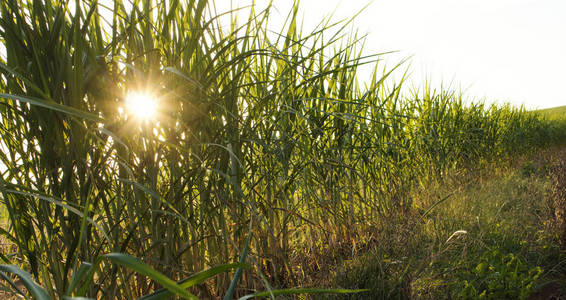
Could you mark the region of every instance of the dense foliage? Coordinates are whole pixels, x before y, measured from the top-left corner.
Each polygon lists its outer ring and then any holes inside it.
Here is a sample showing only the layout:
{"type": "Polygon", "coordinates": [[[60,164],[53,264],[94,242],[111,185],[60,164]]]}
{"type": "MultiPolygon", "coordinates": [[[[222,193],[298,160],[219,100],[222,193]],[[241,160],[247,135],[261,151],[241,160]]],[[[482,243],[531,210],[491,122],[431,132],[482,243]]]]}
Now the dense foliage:
{"type": "MultiPolygon", "coordinates": [[[[231,26],[221,26],[213,5],[204,0],[173,1],[115,1],[110,8],[94,1],[8,0],[0,2],[0,41],[4,51],[0,59],[0,146],[2,203],[8,214],[8,225],[0,229],[4,238],[17,246],[14,253],[1,254],[4,263],[17,264],[29,271],[51,296],[67,294],[81,262],[92,262],[108,252],[128,253],[176,281],[212,266],[239,261],[245,247],[254,271],[245,271],[238,285],[239,294],[276,286],[296,286],[305,274],[295,266],[296,256],[355,237],[357,232],[374,225],[375,220],[413,205],[407,193],[424,181],[442,177],[447,170],[505,158],[555,141],[559,129],[541,116],[514,107],[465,103],[461,94],[428,88],[410,93],[402,92],[402,84],[388,80],[392,70],[377,65],[378,56],[362,57],[359,39],[354,35],[344,37],[348,24],[324,22],[310,34],[301,32],[296,6],[289,14],[285,27],[276,33],[268,31],[269,9],[257,13],[253,8],[246,22],[238,26],[233,12],[223,16],[232,19],[231,26]],[[156,96],[159,109],[154,120],[139,120],[123,109],[126,93],[141,90],[156,96]],[[364,88],[359,86],[356,75],[359,65],[375,64],[373,75],[364,88]]],[[[70,293],[77,296],[134,298],[160,287],[113,264],[101,262],[102,272],[86,290],[70,293]]],[[[225,273],[192,291],[206,298],[223,294],[230,286],[232,275],[225,273]]]]}

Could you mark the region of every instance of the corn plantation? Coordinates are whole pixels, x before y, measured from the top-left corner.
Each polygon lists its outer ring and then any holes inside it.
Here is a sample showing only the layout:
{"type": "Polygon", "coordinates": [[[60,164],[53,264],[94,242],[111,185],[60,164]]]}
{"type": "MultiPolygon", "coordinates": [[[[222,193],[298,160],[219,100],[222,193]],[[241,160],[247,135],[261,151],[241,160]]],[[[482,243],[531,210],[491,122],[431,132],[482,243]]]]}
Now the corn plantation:
{"type": "MultiPolygon", "coordinates": [[[[322,22],[313,32],[303,33],[296,7],[289,14],[285,27],[274,33],[268,30],[270,10],[252,10],[247,20],[235,21],[235,14],[225,14],[233,20],[229,28],[221,27],[213,3],[204,0],[138,1],[114,1],[111,8],[91,0],[63,1],[4,0],[0,4],[0,68],[1,202],[9,220],[0,230],[4,239],[15,245],[12,251],[0,254],[2,263],[16,265],[29,272],[50,297],[77,296],[132,299],[163,287],[145,277],[105,260],[89,285],[72,279],[83,262],[93,262],[106,253],[127,253],[176,281],[211,267],[245,260],[251,266],[236,282],[236,295],[278,287],[296,287],[305,275],[292,264],[294,256],[353,238],[384,216],[413,207],[408,193],[420,184],[443,177],[446,171],[503,159],[557,141],[561,129],[552,122],[520,108],[466,102],[460,93],[428,87],[410,92],[388,77],[403,64],[384,69],[378,62],[380,55],[363,57],[360,38],[348,33],[349,23],[322,22]],[[120,108],[128,91],[149,90],[158,100],[156,120],[136,120],[120,108]],[[375,67],[371,80],[363,87],[358,83],[357,68],[368,63],[375,67]]],[[[207,299],[224,295],[233,280],[233,272],[223,272],[191,292],[207,299]]]]}

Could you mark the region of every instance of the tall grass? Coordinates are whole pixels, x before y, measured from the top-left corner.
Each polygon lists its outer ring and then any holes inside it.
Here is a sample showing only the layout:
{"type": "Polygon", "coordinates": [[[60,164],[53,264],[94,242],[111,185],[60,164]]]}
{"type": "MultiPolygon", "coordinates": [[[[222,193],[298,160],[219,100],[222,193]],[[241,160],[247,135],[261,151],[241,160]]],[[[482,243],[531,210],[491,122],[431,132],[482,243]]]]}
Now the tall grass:
{"type": "MultiPolygon", "coordinates": [[[[297,4],[289,14],[285,27],[275,33],[268,30],[270,10],[252,10],[246,22],[239,27],[233,11],[226,14],[233,20],[230,28],[220,27],[219,16],[209,1],[115,1],[110,8],[93,1],[76,1],[72,12],[67,1],[5,0],[0,5],[0,39],[6,50],[0,61],[1,161],[6,166],[1,179],[2,201],[9,214],[9,225],[0,229],[3,236],[17,246],[17,252],[0,256],[4,262],[21,265],[46,288],[50,297],[63,296],[81,262],[92,262],[107,252],[127,253],[139,258],[172,279],[179,280],[208,267],[239,260],[250,233],[248,260],[256,271],[245,271],[239,282],[237,295],[271,286],[299,286],[306,275],[292,263],[298,255],[354,238],[357,232],[392,211],[413,205],[406,193],[424,180],[442,177],[446,170],[504,158],[550,142],[558,136],[541,117],[509,106],[465,105],[461,94],[427,89],[408,94],[401,93],[402,84],[389,81],[390,70],[379,73],[378,56],[363,57],[358,36],[347,34],[348,23],[323,22],[311,34],[302,33],[297,4]],[[159,111],[155,121],[140,121],[120,109],[128,91],[145,90],[158,97],[159,111]],[[369,63],[376,65],[370,82],[362,89],[355,74],[359,66],[369,63]]],[[[96,298],[134,298],[162,287],[144,277],[103,261],[100,274],[84,294],[96,298]]],[[[226,272],[192,291],[205,298],[217,297],[229,288],[232,277],[226,272]]]]}

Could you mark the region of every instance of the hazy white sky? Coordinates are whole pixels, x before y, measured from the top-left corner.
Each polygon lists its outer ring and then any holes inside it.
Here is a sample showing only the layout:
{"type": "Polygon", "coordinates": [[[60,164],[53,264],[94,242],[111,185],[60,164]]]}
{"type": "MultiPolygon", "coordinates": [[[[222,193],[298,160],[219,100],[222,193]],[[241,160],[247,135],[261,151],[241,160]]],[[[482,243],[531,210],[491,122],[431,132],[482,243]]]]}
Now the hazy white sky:
{"type": "MultiPolygon", "coordinates": [[[[528,108],[541,108],[566,105],[566,0],[374,0],[353,24],[361,33],[368,33],[365,49],[367,54],[395,50],[401,51],[385,60],[391,67],[401,59],[414,55],[411,61],[412,79],[418,86],[429,76],[435,82],[442,81],[464,89],[470,98],[485,99],[489,102],[495,101],[523,104],[528,108]]],[[[303,0],[301,4],[306,32],[312,29],[324,17],[334,12],[334,19],[338,20],[350,17],[370,2],[369,0],[303,0]]],[[[279,12],[272,13],[272,18],[285,17],[292,4],[290,0],[273,0],[279,12]]],[[[257,7],[265,7],[268,0],[256,0],[257,7]]],[[[248,5],[252,0],[233,0],[241,5],[248,5]]],[[[217,7],[221,10],[221,1],[217,1],[217,7]]]]}

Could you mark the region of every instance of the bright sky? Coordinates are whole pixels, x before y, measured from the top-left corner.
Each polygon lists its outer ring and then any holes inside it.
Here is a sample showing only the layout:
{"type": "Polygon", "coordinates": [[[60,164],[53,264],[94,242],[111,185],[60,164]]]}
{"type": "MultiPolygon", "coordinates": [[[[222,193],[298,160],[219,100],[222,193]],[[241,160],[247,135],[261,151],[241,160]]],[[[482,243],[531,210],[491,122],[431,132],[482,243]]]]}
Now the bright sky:
{"type": "MultiPolygon", "coordinates": [[[[566,16],[566,1],[561,0],[375,0],[356,20],[354,26],[368,35],[365,47],[367,54],[396,50],[401,51],[386,58],[386,63],[392,66],[403,58],[411,57],[411,79],[418,87],[427,77],[437,84],[441,81],[464,90],[469,98],[484,99],[488,102],[510,102],[518,105],[523,104],[528,108],[542,108],[566,105],[566,16]]],[[[333,20],[348,18],[368,4],[370,0],[303,0],[301,4],[306,32],[311,30],[323,17],[335,12],[333,20]]],[[[292,4],[291,0],[273,0],[278,12],[272,13],[272,18],[284,18],[292,4]]],[[[266,6],[267,0],[255,0],[260,9],[266,6]]],[[[248,5],[252,0],[233,0],[241,5],[248,5]]],[[[217,7],[221,10],[220,1],[216,1],[217,7]]]]}

